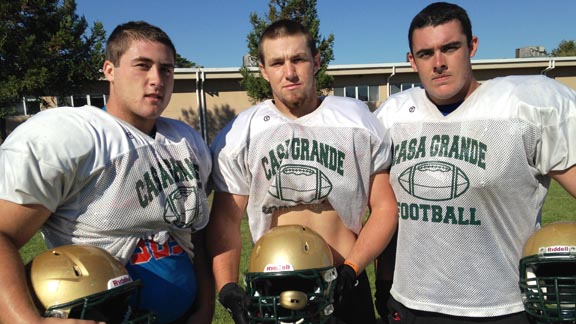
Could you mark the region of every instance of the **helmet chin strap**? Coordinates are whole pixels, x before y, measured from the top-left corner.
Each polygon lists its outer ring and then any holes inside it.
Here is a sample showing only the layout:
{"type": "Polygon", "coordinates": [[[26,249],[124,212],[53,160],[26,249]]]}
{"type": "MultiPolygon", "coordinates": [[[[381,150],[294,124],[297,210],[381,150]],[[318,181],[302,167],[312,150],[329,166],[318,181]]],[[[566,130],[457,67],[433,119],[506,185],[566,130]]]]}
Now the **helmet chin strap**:
{"type": "Polygon", "coordinates": [[[280,321],[279,324],[300,324],[304,322],[304,319],[299,319],[298,321],[294,322],[284,322],[280,321]]]}

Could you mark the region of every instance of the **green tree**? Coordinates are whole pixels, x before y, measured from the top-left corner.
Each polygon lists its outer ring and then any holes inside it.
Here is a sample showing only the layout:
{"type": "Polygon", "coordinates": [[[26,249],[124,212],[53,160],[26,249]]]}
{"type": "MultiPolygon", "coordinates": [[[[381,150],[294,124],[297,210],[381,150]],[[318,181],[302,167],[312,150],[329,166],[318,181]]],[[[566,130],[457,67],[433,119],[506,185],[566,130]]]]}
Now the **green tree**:
{"type": "Polygon", "coordinates": [[[83,16],[79,17],[76,13],[76,4],[74,0],[12,0],[0,2],[0,79],[2,83],[0,90],[0,118],[14,113],[13,106],[25,96],[32,97],[54,96],[74,94],[81,89],[90,81],[99,79],[102,75],[100,71],[104,60],[104,45],[106,34],[100,22],[95,22],[88,33],[88,24],[83,16]]]}
{"type": "Polygon", "coordinates": [[[554,57],[572,56],[576,56],[576,41],[574,40],[566,41],[568,40],[565,40],[561,41],[557,48],[552,50],[551,55],[554,57]]]}
{"type": "MultiPolygon", "coordinates": [[[[333,77],[326,73],[328,65],[334,58],[333,49],[334,36],[332,33],[326,38],[320,35],[320,22],[318,18],[316,7],[317,0],[271,0],[269,3],[269,11],[266,17],[260,17],[255,13],[250,14],[250,22],[254,29],[248,34],[247,39],[249,54],[250,59],[254,62],[258,62],[258,41],[265,28],[271,23],[280,19],[292,19],[300,22],[309,29],[316,42],[321,58],[321,66],[316,75],[316,81],[319,94],[327,94],[332,87],[333,81],[333,77]]],[[[240,70],[243,77],[241,84],[246,90],[253,103],[259,102],[272,97],[272,91],[267,81],[257,72],[251,71],[250,66],[243,66],[240,70]]]]}
{"type": "Polygon", "coordinates": [[[195,63],[190,61],[179,54],[176,54],[176,58],[175,67],[178,68],[185,68],[202,67],[200,66],[199,66],[195,63]]]}

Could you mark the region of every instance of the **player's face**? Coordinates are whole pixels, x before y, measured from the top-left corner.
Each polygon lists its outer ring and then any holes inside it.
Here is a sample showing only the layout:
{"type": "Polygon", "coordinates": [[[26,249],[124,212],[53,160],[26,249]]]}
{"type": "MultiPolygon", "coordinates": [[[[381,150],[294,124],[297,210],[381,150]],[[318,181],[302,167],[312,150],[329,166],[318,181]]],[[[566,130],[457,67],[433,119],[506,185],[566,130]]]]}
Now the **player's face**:
{"type": "Polygon", "coordinates": [[[108,112],[128,122],[147,133],[152,130],[156,118],[160,116],[170,101],[174,83],[174,56],[170,47],[157,42],[133,40],[130,46],[120,59],[117,67],[107,60],[104,65],[104,73],[111,85],[110,90],[110,98],[106,108],[108,112]]]}
{"type": "Polygon", "coordinates": [[[281,112],[297,116],[301,116],[312,111],[316,108],[318,98],[317,97],[314,76],[320,65],[320,60],[319,55],[313,56],[310,49],[307,45],[305,36],[301,35],[296,35],[292,36],[286,36],[275,39],[265,39],[262,46],[265,61],[260,64],[260,69],[263,76],[270,84],[272,89],[275,104],[281,112]]]}
{"type": "Polygon", "coordinates": [[[478,39],[474,36],[469,45],[458,20],[453,20],[442,25],[425,27],[413,30],[412,51],[409,55],[410,62],[414,70],[418,72],[419,77],[431,101],[438,105],[451,104],[465,99],[477,87],[477,83],[472,73],[471,59],[475,54],[478,44],[478,39]]]}

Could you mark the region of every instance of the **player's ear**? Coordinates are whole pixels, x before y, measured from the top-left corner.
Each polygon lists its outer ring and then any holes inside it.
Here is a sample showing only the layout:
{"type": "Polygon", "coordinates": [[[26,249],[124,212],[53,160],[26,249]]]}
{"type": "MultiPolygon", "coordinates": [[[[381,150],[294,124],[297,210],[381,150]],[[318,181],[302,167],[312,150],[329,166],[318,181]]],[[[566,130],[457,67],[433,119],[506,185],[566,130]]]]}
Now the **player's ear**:
{"type": "Polygon", "coordinates": [[[105,78],[110,82],[112,82],[114,79],[114,64],[110,61],[106,60],[103,65],[103,68],[102,68],[105,78]]]}
{"type": "Polygon", "coordinates": [[[315,54],[313,59],[314,65],[314,76],[319,71],[321,62],[321,58],[319,53],[315,54]]]}
{"type": "Polygon", "coordinates": [[[418,72],[418,69],[414,59],[414,57],[410,51],[408,54],[408,58],[410,63],[412,67],[415,72],[418,72]]]}
{"type": "Polygon", "coordinates": [[[269,82],[269,78],[264,65],[263,63],[259,63],[259,66],[260,72],[262,76],[265,80],[269,82]]]}
{"type": "Polygon", "coordinates": [[[479,42],[479,40],[477,36],[473,36],[473,37],[469,45],[470,57],[470,58],[474,57],[476,52],[478,48],[479,42]]]}

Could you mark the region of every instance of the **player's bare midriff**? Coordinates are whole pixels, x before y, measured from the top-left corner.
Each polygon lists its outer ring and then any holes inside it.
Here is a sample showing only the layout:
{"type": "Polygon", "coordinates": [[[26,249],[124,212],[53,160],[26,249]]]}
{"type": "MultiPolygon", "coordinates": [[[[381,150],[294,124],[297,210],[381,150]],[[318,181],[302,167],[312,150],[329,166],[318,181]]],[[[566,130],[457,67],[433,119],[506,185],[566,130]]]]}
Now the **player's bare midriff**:
{"type": "Polygon", "coordinates": [[[337,213],[332,206],[327,202],[323,202],[325,203],[312,205],[300,205],[279,210],[273,213],[272,226],[296,224],[307,226],[322,236],[330,246],[333,253],[335,265],[341,265],[356,241],[356,234],[346,227],[337,213]]]}

